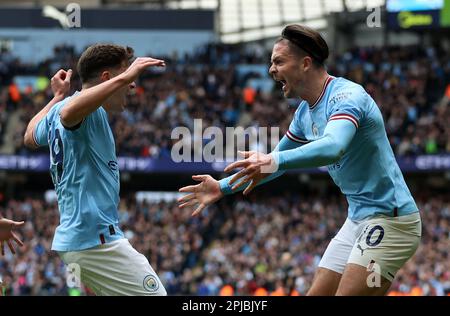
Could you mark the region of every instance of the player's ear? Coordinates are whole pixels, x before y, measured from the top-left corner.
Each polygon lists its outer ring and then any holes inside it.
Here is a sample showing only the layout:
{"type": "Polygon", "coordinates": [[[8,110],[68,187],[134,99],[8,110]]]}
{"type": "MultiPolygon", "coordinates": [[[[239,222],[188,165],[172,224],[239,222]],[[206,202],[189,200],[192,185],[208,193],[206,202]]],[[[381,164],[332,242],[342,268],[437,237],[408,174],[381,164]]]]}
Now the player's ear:
{"type": "Polygon", "coordinates": [[[306,71],[312,68],[313,66],[313,61],[311,57],[309,56],[305,56],[304,58],[303,56],[302,62],[303,70],[306,71]]]}
{"type": "Polygon", "coordinates": [[[108,80],[112,78],[112,74],[110,73],[111,72],[106,70],[102,72],[101,75],[101,81],[103,82],[108,80]]]}

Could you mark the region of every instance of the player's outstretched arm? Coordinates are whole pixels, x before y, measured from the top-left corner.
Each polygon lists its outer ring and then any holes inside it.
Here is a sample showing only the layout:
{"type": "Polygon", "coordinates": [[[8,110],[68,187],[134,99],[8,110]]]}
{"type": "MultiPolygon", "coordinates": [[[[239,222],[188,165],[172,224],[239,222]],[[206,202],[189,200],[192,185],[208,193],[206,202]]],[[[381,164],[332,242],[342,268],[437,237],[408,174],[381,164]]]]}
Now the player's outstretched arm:
{"type": "MultiPolygon", "coordinates": [[[[276,178],[282,175],[285,171],[280,171],[269,175],[269,176],[261,181],[255,181],[247,187],[237,184],[233,184],[233,179],[234,175],[224,178],[218,181],[208,175],[196,175],[192,177],[194,180],[202,182],[200,184],[183,187],[178,191],[190,194],[188,194],[178,199],[179,204],[179,208],[190,207],[197,205],[198,206],[192,215],[194,216],[200,213],[203,209],[217,201],[225,195],[235,193],[245,189],[253,189],[252,185],[260,185],[276,178]]],[[[290,140],[285,135],[274,150],[275,151],[292,149],[300,145],[290,140]]],[[[244,194],[248,194],[245,190],[244,194]]]]}
{"type": "Polygon", "coordinates": [[[4,253],[4,243],[6,242],[12,253],[14,254],[16,253],[13,245],[12,240],[14,240],[19,246],[23,246],[23,243],[17,236],[13,231],[15,229],[23,225],[24,224],[23,220],[22,222],[16,222],[5,218],[1,218],[0,221],[0,242],[1,254],[3,257],[4,253]]]}
{"type": "Polygon", "coordinates": [[[69,101],[67,105],[61,110],[60,115],[61,123],[68,128],[73,127],[80,123],[83,119],[96,110],[114,93],[119,89],[130,84],[147,68],[155,66],[161,67],[165,67],[165,61],[156,59],[149,57],[138,57],[128,68],[126,71],[112,78],[92,87],[84,89],[69,101]]]}
{"type": "Polygon", "coordinates": [[[24,137],[24,144],[29,148],[36,149],[38,146],[35,141],[33,136],[36,125],[40,122],[55,104],[63,100],[68,94],[70,90],[70,83],[72,72],[71,68],[67,71],[60,69],[51,79],[51,88],[54,96],[52,100],[38,113],[31,119],[27,127],[24,137]]]}
{"type": "MultiPolygon", "coordinates": [[[[245,177],[241,177],[241,174],[238,172],[219,181],[222,192],[226,195],[239,192],[244,190],[243,194],[246,195],[252,191],[255,187],[266,183],[281,176],[286,171],[276,171],[272,170],[274,166],[271,166],[269,160],[269,164],[263,163],[260,166],[262,172],[250,180],[245,177]]],[[[273,151],[274,152],[283,151],[299,147],[300,144],[291,140],[286,136],[284,136],[273,151]]],[[[255,152],[249,151],[251,152],[242,152],[241,155],[245,158],[249,158],[249,160],[255,160],[263,154],[255,152]]],[[[231,164],[225,168],[224,172],[229,172],[233,170],[233,164],[231,164]]]]}
{"type": "Polygon", "coordinates": [[[329,165],[338,162],[341,158],[350,144],[357,130],[354,124],[350,121],[342,119],[329,121],[324,131],[323,137],[317,140],[295,149],[282,152],[273,153],[272,156],[279,170],[286,170],[291,169],[317,167],[329,165]]]}
{"type": "Polygon", "coordinates": [[[328,123],[325,129],[323,137],[300,147],[293,149],[272,152],[271,154],[253,153],[243,160],[230,164],[224,171],[230,171],[236,168],[242,168],[239,172],[234,175],[229,183],[236,183],[232,189],[246,185],[249,185],[244,192],[248,194],[262,179],[269,180],[280,172],[290,169],[317,167],[332,164],[338,161],[342,156],[356,133],[356,127],[352,122],[345,120],[333,120],[328,123]]]}

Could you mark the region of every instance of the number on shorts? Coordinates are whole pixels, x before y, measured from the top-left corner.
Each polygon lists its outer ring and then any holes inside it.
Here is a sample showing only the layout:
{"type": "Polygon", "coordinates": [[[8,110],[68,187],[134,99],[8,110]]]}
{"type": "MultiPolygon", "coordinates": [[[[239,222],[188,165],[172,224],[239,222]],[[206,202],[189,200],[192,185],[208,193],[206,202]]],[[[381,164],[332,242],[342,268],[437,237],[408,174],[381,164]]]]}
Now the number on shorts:
{"type": "Polygon", "coordinates": [[[384,236],[384,230],[382,226],[378,225],[376,225],[370,230],[366,238],[366,244],[371,247],[374,247],[378,245],[382,240],[384,236]],[[373,242],[372,243],[371,239],[373,235],[378,229],[380,232],[377,239],[373,242]]]}

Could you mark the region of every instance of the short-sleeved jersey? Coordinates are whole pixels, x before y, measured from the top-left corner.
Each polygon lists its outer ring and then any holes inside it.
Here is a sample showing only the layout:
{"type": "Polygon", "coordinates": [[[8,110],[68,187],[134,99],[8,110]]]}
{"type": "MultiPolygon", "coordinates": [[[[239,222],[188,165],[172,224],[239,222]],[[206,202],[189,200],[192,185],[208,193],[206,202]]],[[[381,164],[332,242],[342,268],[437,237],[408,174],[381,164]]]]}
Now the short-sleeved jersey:
{"type": "Polygon", "coordinates": [[[302,101],[296,111],[286,136],[297,143],[304,144],[315,140],[323,136],[324,130],[329,121],[345,119],[354,124],[357,130],[355,135],[343,156],[339,161],[332,165],[327,166],[329,174],[345,195],[349,204],[348,217],[353,220],[360,220],[380,214],[391,216],[400,216],[419,211],[404,179],[388,140],[382,115],[376,103],[363,87],[351,81],[344,78],[329,76],[325,83],[321,95],[313,105],[309,105],[307,101],[302,101]]]}
{"type": "Polygon", "coordinates": [[[77,251],[94,247],[100,244],[109,242],[123,238],[123,234],[118,225],[118,215],[119,191],[120,187],[118,166],[113,135],[108,120],[106,111],[101,107],[86,117],[79,126],[74,129],[68,129],[63,126],[60,120],[60,112],[71,97],[68,97],[55,105],[37,125],[33,134],[36,144],[40,146],[49,146],[50,152],[50,172],[56,191],[60,216],[60,224],[56,230],[51,250],[62,251],[77,251]]]}

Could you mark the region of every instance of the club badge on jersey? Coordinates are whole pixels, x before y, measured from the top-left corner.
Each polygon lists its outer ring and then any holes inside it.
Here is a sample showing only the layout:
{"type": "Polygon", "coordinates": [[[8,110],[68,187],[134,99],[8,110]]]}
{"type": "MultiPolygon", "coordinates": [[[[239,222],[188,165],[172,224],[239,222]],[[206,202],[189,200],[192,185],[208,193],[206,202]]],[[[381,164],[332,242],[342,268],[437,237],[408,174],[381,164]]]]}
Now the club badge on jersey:
{"type": "Polygon", "coordinates": [[[316,124],[313,121],[312,125],[311,129],[312,129],[313,136],[317,139],[319,136],[319,130],[316,124]]]}

